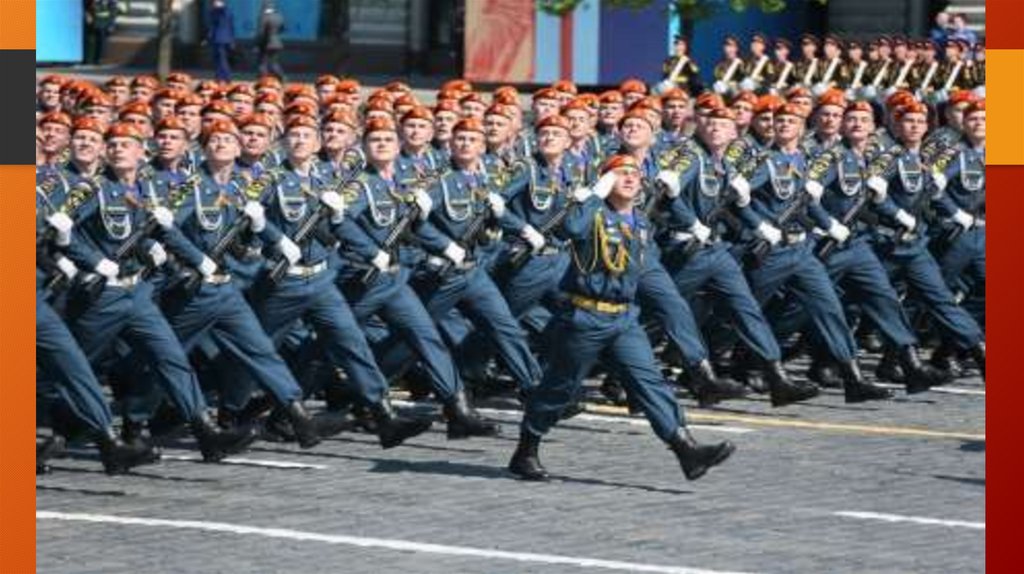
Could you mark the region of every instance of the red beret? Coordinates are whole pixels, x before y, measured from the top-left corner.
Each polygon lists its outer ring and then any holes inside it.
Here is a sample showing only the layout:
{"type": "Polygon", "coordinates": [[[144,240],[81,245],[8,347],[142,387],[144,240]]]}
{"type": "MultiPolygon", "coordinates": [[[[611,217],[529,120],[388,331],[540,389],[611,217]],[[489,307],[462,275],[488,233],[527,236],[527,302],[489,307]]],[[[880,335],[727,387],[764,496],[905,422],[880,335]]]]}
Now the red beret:
{"type": "Polygon", "coordinates": [[[504,117],[510,120],[514,120],[515,116],[515,113],[512,106],[504,105],[499,103],[495,103],[490,106],[485,113],[485,117],[495,115],[504,117]]]}
{"type": "Polygon", "coordinates": [[[873,116],[874,110],[869,102],[863,100],[859,100],[850,103],[845,107],[844,114],[856,112],[865,112],[873,116]]]}
{"type": "Polygon", "coordinates": [[[274,123],[270,115],[256,112],[249,114],[241,118],[238,122],[238,128],[243,129],[251,125],[256,125],[264,127],[271,131],[274,127],[274,123]]]}
{"type": "Polygon", "coordinates": [[[812,99],[812,93],[806,88],[802,86],[794,86],[787,90],[784,97],[788,100],[791,100],[797,98],[805,98],[812,99]]]}
{"type": "Polygon", "coordinates": [[[144,139],[141,132],[132,124],[118,122],[110,126],[107,130],[105,135],[105,139],[108,140],[115,138],[133,138],[141,143],[144,139]]]}
{"type": "Polygon", "coordinates": [[[396,132],[396,127],[393,121],[388,118],[372,118],[365,122],[364,131],[364,137],[373,132],[381,131],[396,132]]]}
{"type": "Polygon", "coordinates": [[[912,114],[919,114],[927,116],[928,112],[928,109],[926,105],[915,100],[912,100],[907,103],[897,108],[894,114],[895,119],[898,121],[907,115],[912,114]]]}
{"type": "Polygon", "coordinates": [[[708,119],[722,119],[734,121],[736,120],[736,114],[732,109],[725,107],[710,108],[706,111],[705,116],[708,119]]]}
{"type": "Polygon", "coordinates": [[[955,90],[950,95],[947,104],[953,106],[972,103],[977,100],[975,94],[969,90],[955,90]]]}
{"type": "Polygon", "coordinates": [[[386,90],[392,92],[410,93],[411,91],[410,87],[406,83],[399,81],[393,81],[386,84],[384,88],[386,90]]]}
{"type": "Polygon", "coordinates": [[[647,113],[649,111],[653,111],[653,109],[643,105],[638,106],[634,106],[627,111],[619,121],[618,125],[621,127],[628,119],[638,119],[643,121],[653,128],[657,128],[651,121],[651,119],[647,113]]]}
{"type": "Polygon", "coordinates": [[[468,131],[477,132],[481,134],[485,133],[483,125],[479,119],[471,117],[467,117],[460,120],[456,123],[452,129],[453,133],[468,131]]]}
{"type": "Polygon", "coordinates": [[[229,98],[236,95],[241,95],[251,97],[249,98],[255,97],[255,92],[251,86],[247,83],[238,83],[231,87],[228,93],[229,98]]]}
{"type": "Polygon", "coordinates": [[[317,77],[315,83],[316,86],[329,85],[337,85],[340,81],[337,77],[330,74],[322,74],[317,77]]]}
{"type": "Polygon", "coordinates": [[[145,103],[137,101],[133,101],[126,104],[120,109],[118,116],[120,120],[129,115],[139,115],[147,117],[151,117],[152,113],[149,105],[145,103]]]}
{"type": "Polygon", "coordinates": [[[578,94],[578,89],[576,85],[572,81],[566,80],[560,80],[553,83],[551,87],[555,90],[559,92],[570,94],[574,96],[578,94]]]}
{"type": "Polygon", "coordinates": [[[751,107],[756,106],[758,98],[754,92],[745,90],[740,92],[734,97],[730,103],[730,106],[735,106],[737,103],[744,102],[750,105],[751,107]]]}
{"type": "Polygon", "coordinates": [[[284,111],[286,116],[306,116],[315,117],[318,111],[316,106],[314,104],[307,102],[293,102],[286,107],[284,111]]]}
{"type": "Polygon", "coordinates": [[[472,92],[463,96],[459,101],[460,105],[464,106],[469,103],[474,103],[479,104],[486,107],[487,104],[479,93],[472,92]]]}
{"type": "Polygon", "coordinates": [[[345,110],[335,110],[324,117],[322,121],[322,125],[325,126],[330,123],[340,123],[348,126],[354,130],[358,130],[359,126],[358,122],[355,116],[351,111],[345,110]]]}
{"type": "Polygon", "coordinates": [[[609,171],[621,169],[630,169],[639,170],[640,166],[637,161],[636,158],[631,155],[621,154],[616,154],[608,158],[602,165],[600,171],[601,175],[603,175],[609,171]]]}
{"type": "Polygon", "coordinates": [[[240,140],[240,134],[234,121],[219,119],[208,124],[204,129],[201,135],[201,142],[205,145],[211,136],[217,133],[223,133],[231,135],[240,140]]]}
{"type": "Polygon", "coordinates": [[[564,117],[557,114],[552,114],[545,117],[535,124],[535,130],[539,132],[543,128],[551,127],[560,128],[568,132],[569,128],[568,120],[564,117]]]}
{"type": "Polygon", "coordinates": [[[462,79],[454,79],[445,82],[442,86],[441,90],[448,90],[460,92],[473,92],[473,86],[469,81],[462,79]]]}
{"type": "Polygon", "coordinates": [[[74,121],[72,132],[85,131],[92,131],[102,136],[105,134],[106,128],[104,124],[94,118],[88,117],[81,117],[74,121]]]}
{"type": "Polygon", "coordinates": [[[803,119],[806,117],[804,107],[791,103],[785,103],[774,111],[776,117],[788,115],[795,116],[803,119]]]}
{"type": "Polygon", "coordinates": [[[977,113],[985,113],[985,100],[981,99],[973,102],[966,108],[963,114],[965,118],[970,115],[977,113]]]}
{"type": "Polygon", "coordinates": [[[289,117],[287,121],[285,131],[286,133],[296,128],[303,127],[311,128],[315,130],[319,130],[319,124],[315,116],[304,114],[294,114],[289,117]]]}
{"type": "Polygon", "coordinates": [[[204,106],[204,101],[202,97],[196,94],[187,93],[183,95],[181,99],[179,99],[176,105],[176,110],[180,111],[182,108],[191,106],[200,107],[204,106]]]}
{"type": "Polygon", "coordinates": [[[588,114],[590,113],[589,107],[585,100],[577,97],[565,104],[561,109],[561,114],[566,114],[571,111],[581,111],[588,114]]]}
{"type": "Polygon", "coordinates": [[[847,104],[844,92],[842,90],[835,89],[827,91],[821,95],[817,103],[817,107],[832,106],[843,108],[845,108],[847,104]]]}
{"type": "Polygon", "coordinates": [[[169,73],[166,79],[166,83],[180,83],[185,85],[190,86],[193,80],[189,74],[182,72],[178,71],[169,73]]]}
{"type": "MultiPolygon", "coordinates": [[[[104,86],[108,87],[122,86],[126,87],[130,85],[130,81],[128,77],[124,76],[113,76],[104,83],[104,86]]],[[[44,83],[46,83],[44,79],[44,83]]]]}
{"type": "Polygon", "coordinates": [[[492,103],[511,106],[518,106],[519,102],[519,94],[514,89],[510,91],[508,90],[495,91],[492,97],[492,103]]]}
{"type": "Polygon", "coordinates": [[[773,94],[766,94],[759,97],[754,107],[753,114],[758,115],[765,113],[774,113],[774,111],[785,103],[781,97],[773,94]]]}
{"type": "Polygon", "coordinates": [[[131,83],[132,87],[137,86],[144,86],[148,87],[152,89],[156,89],[160,84],[156,77],[149,75],[139,75],[134,78],[131,83]]]}
{"type": "Polygon", "coordinates": [[[661,96],[662,104],[672,101],[678,101],[689,102],[689,96],[685,90],[677,87],[673,87],[666,91],[661,96]]]}
{"type": "Polygon", "coordinates": [[[423,106],[414,106],[401,117],[400,123],[404,124],[407,121],[416,119],[431,122],[433,122],[433,114],[429,107],[423,106]]]}
{"type": "Polygon", "coordinates": [[[914,96],[910,91],[901,89],[888,96],[885,101],[885,107],[890,110],[900,107],[914,100],[914,96]]]}
{"type": "Polygon", "coordinates": [[[697,97],[695,106],[699,110],[707,110],[726,106],[723,98],[720,95],[713,92],[704,92],[697,97]]]}
{"type": "Polygon", "coordinates": [[[449,99],[443,99],[438,101],[434,108],[434,114],[436,115],[442,112],[448,112],[456,114],[459,114],[461,110],[457,101],[449,99]]]}
{"type": "Polygon", "coordinates": [[[532,100],[535,101],[546,99],[553,100],[560,100],[559,95],[557,91],[551,88],[543,88],[536,91],[532,96],[532,100]]]}
{"type": "Polygon", "coordinates": [[[230,117],[234,115],[234,108],[228,102],[221,100],[214,100],[205,105],[202,110],[202,115],[206,115],[212,113],[222,114],[230,117]]]}
{"type": "Polygon", "coordinates": [[[158,133],[165,130],[179,130],[187,133],[187,129],[183,121],[179,118],[175,116],[169,116],[161,119],[158,123],[153,133],[158,133]]]}
{"type": "Polygon", "coordinates": [[[647,93],[647,87],[645,83],[638,79],[632,78],[624,81],[620,84],[619,89],[623,94],[630,93],[638,93],[646,95],[647,93]]]}
{"type": "Polygon", "coordinates": [[[269,88],[277,90],[281,89],[282,87],[281,81],[275,76],[271,75],[263,75],[257,80],[255,86],[257,89],[262,88],[269,88]]]}

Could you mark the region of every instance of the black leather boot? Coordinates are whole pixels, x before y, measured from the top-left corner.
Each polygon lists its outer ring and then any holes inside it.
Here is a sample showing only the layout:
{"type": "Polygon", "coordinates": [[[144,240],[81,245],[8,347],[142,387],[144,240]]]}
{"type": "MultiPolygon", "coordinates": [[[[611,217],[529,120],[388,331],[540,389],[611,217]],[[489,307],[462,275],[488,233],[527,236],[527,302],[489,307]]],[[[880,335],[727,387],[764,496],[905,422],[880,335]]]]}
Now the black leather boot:
{"type": "Polygon", "coordinates": [[[135,440],[130,443],[123,442],[112,428],[109,428],[97,438],[101,459],[106,473],[111,475],[124,473],[136,466],[153,463],[159,460],[159,454],[147,443],[140,439],[135,440]]]}
{"type": "Polygon", "coordinates": [[[509,471],[524,480],[537,481],[543,481],[549,479],[549,474],[539,460],[539,445],[541,441],[541,437],[522,429],[518,445],[508,466],[509,471]]]}
{"type": "Polygon", "coordinates": [[[939,347],[934,350],[928,362],[936,368],[949,373],[952,378],[961,378],[964,374],[964,369],[958,358],[956,349],[951,345],[947,343],[942,343],[939,347]]]}
{"type": "Polygon", "coordinates": [[[484,421],[470,405],[465,390],[461,389],[450,399],[444,402],[443,414],[447,421],[447,439],[462,439],[477,436],[496,436],[501,433],[499,424],[484,421]]]}
{"type": "Polygon", "coordinates": [[[429,429],[432,423],[431,419],[406,417],[398,415],[391,405],[389,399],[385,397],[382,402],[371,406],[370,409],[377,427],[377,433],[382,448],[387,449],[397,447],[409,438],[419,435],[429,429]]]}
{"type": "Polygon", "coordinates": [[[698,444],[687,429],[680,427],[668,442],[668,446],[675,454],[687,479],[695,480],[701,477],[712,467],[721,464],[736,450],[734,444],[729,441],[724,441],[717,443],[704,445],[698,444]]]}
{"type": "Polygon", "coordinates": [[[696,399],[700,407],[705,408],[726,400],[741,398],[747,395],[747,390],[745,386],[727,379],[718,379],[710,362],[706,359],[688,368],[689,389],[696,399]]]}
{"type": "Polygon", "coordinates": [[[839,369],[843,382],[846,403],[858,403],[873,400],[882,400],[892,398],[893,394],[890,390],[883,388],[865,381],[856,360],[845,362],[839,362],[839,369]]]}
{"type": "Polygon", "coordinates": [[[610,373],[604,377],[599,389],[602,395],[612,404],[616,406],[626,406],[628,402],[628,398],[624,389],[616,377],[610,373]]]}
{"type": "Polygon", "coordinates": [[[48,464],[49,460],[57,456],[63,452],[66,445],[66,441],[63,436],[54,434],[37,444],[36,459],[36,475],[48,474],[51,470],[48,464]]]}
{"type": "Polygon", "coordinates": [[[986,358],[986,346],[984,342],[983,341],[968,351],[975,362],[980,372],[981,377],[984,382],[985,378],[986,358]]]}
{"type": "Polygon", "coordinates": [[[795,382],[791,380],[780,361],[772,361],[767,363],[764,373],[768,386],[773,407],[779,407],[813,398],[819,394],[819,388],[811,382],[795,382]]]}
{"type": "Polygon", "coordinates": [[[881,352],[884,348],[885,344],[877,329],[873,327],[866,327],[859,330],[858,347],[872,353],[876,353],[881,352]]]}
{"type": "Polygon", "coordinates": [[[898,350],[898,359],[905,374],[904,384],[908,395],[926,391],[932,387],[948,383],[952,377],[947,373],[925,364],[920,359],[916,347],[909,345],[898,350]]]}
{"type": "Polygon", "coordinates": [[[816,355],[813,359],[807,374],[807,378],[821,387],[838,389],[843,387],[843,383],[842,379],[836,371],[835,364],[831,359],[816,355]]]}
{"type": "Polygon", "coordinates": [[[286,413],[297,440],[301,448],[310,448],[320,443],[322,438],[335,435],[351,427],[351,420],[339,413],[327,413],[317,416],[311,416],[300,401],[296,400],[289,403],[285,408],[286,413]]]}
{"type": "Polygon", "coordinates": [[[898,384],[902,384],[907,382],[905,369],[903,367],[903,363],[902,350],[898,351],[889,347],[887,347],[875,371],[875,378],[880,381],[884,381],[898,384]]]}
{"type": "Polygon", "coordinates": [[[217,462],[228,456],[245,450],[256,438],[256,434],[251,426],[244,425],[225,430],[221,430],[206,411],[190,422],[191,430],[199,445],[204,461],[209,462],[217,462]]]}

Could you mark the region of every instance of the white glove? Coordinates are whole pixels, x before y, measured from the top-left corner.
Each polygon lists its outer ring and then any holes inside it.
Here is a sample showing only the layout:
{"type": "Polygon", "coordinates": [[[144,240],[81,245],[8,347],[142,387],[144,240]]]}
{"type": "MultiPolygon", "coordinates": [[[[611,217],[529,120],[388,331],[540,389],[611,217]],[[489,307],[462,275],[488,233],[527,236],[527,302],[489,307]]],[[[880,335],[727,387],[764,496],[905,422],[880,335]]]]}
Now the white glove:
{"type": "Polygon", "coordinates": [[[874,192],[874,203],[879,204],[883,203],[887,197],[888,182],[884,179],[877,175],[869,177],[866,183],[869,188],[874,192]]]}
{"type": "Polygon", "coordinates": [[[737,175],[729,181],[729,185],[737,192],[737,198],[736,202],[737,206],[742,207],[749,205],[751,198],[751,191],[749,181],[741,175],[737,175]]]}
{"type": "Polygon", "coordinates": [[[341,195],[334,191],[324,191],[319,197],[320,201],[329,208],[332,212],[331,222],[336,224],[341,222],[344,217],[345,205],[345,201],[341,195]]]}
{"type": "Polygon", "coordinates": [[[457,266],[461,266],[465,260],[466,256],[466,250],[454,242],[450,242],[443,252],[444,256],[454,263],[457,266]]]}
{"type": "Polygon", "coordinates": [[[713,83],[713,89],[716,93],[720,94],[724,94],[728,91],[728,87],[726,83],[720,80],[713,83]]]}
{"type": "Polygon", "coordinates": [[[265,229],[266,225],[265,211],[263,206],[259,203],[254,201],[247,201],[242,210],[245,216],[249,218],[251,230],[255,233],[260,233],[265,229]]]}
{"type": "Polygon", "coordinates": [[[935,185],[939,191],[943,191],[948,184],[948,180],[944,173],[935,170],[932,174],[932,178],[935,185]]]}
{"type": "Polygon", "coordinates": [[[546,244],[546,240],[543,234],[542,234],[531,225],[526,225],[521,233],[522,238],[529,244],[534,252],[536,252],[543,248],[546,244]]]}
{"type": "Polygon", "coordinates": [[[500,218],[504,216],[506,208],[505,200],[497,193],[492,192],[488,194],[486,200],[495,218],[500,218]]]}
{"type": "Polygon", "coordinates": [[[937,104],[943,102],[948,101],[949,97],[949,92],[943,89],[940,89],[933,92],[932,97],[937,104]]]}
{"type": "Polygon", "coordinates": [[[165,207],[157,206],[151,212],[159,227],[166,230],[172,228],[174,224],[174,217],[170,210],[165,207]]]}
{"type": "Polygon", "coordinates": [[[62,212],[55,212],[46,218],[47,223],[57,231],[56,242],[58,246],[65,247],[70,245],[71,237],[71,231],[73,227],[73,222],[69,216],[62,212]]]}
{"type": "Polygon", "coordinates": [[[834,239],[839,243],[844,243],[849,237],[851,233],[848,227],[835,219],[832,219],[829,227],[827,231],[828,235],[834,239]]]}
{"type": "Polygon", "coordinates": [[[974,95],[981,99],[985,99],[986,89],[985,85],[981,85],[974,88],[972,91],[974,95]]]}
{"type": "Polygon", "coordinates": [[[916,218],[912,215],[901,208],[895,215],[895,219],[908,231],[913,231],[916,226],[916,218]]]}
{"type": "Polygon", "coordinates": [[[883,91],[882,94],[883,99],[887,99],[897,91],[897,89],[895,86],[891,86],[883,91]]]}
{"type": "Polygon", "coordinates": [[[766,221],[762,221],[758,226],[755,231],[758,236],[759,237],[774,246],[781,242],[782,238],[782,234],[780,230],[766,221]]]}
{"type": "Polygon", "coordinates": [[[864,99],[871,100],[875,99],[878,95],[877,90],[878,89],[871,85],[863,87],[862,92],[864,99]]]}
{"type": "Polygon", "coordinates": [[[975,224],[975,219],[973,216],[961,209],[959,209],[953,214],[952,219],[956,224],[960,226],[965,230],[969,229],[975,224]]]}
{"type": "Polygon", "coordinates": [[[148,254],[155,267],[159,267],[166,263],[168,256],[162,244],[158,242],[154,242],[148,252],[148,254]]]}
{"type": "Polygon", "coordinates": [[[712,229],[698,220],[689,228],[690,233],[701,243],[707,243],[711,236],[712,229]]]}
{"type": "Polygon", "coordinates": [[[757,85],[753,79],[748,77],[741,81],[739,85],[740,89],[744,91],[755,91],[757,86],[757,85]]]}
{"type": "Polygon", "coordinates": [[[119,265],[116,263],[106,258],[102,258],[97,264],[94,269],[96,273],[108,279],[113,280],[117,279],[120,273],[119,265]]]}
{"type": "Polygon", "coordinates": [[[666,194],[668,197],[673,199],[679,196],[681,192],[680,174],[678,172],[666,170],[662,170],[657,174],[656,179],[665,184],[668,190],[666,194]]]}
{"type": "Polygon", "coordinates": [[[812,88],[812,94],[817,97],[819,97],[827,91],[827,86],[823,83],[816,83],[812,88]]]}
{"type": "Polygon", "coordinates": [[[603,200],[608,196],[615,184],[617,176],[614,170],[611,170],[601,176],[591,189],[592,193],[603,200]]]}
{"type": "Polygon", "coordinates": [[[389,253],[381,250],[375,255],[371,261],[372,265],[381,272],[386,272],[390,269],[391,258],[389,253]]]}
{"type": "Polygon", "coordinates": [[[78,268],[73,262],[65,257],[61,256],[57,258],[56,263],[57,268],[70,280],[74,278],[78,273],[78,268]]]}
{"type": "Polygon", "coordinates": [[[590,188],[584,186],[580,186],[572,191],[572,197],[575,202],[580,203],[585,201],[593,194],[590,188]]]}
{"type": "Polygon", "coordinates": [[[822,197],[824,192],[824,188],[820,182],[813,180],[808,180],[805,185],[805,191],[811,196],[814,201],[820,201],[821,197],[822,197]]]}
{"type": "Polygon", "coordinates": [[[428,217],[433,206],[433,202],[428,192],[420,188],[415,188],[413,191],[414,202],[418,208],[420,213],[420,220],[425,221],[428,217]]]}
{"type": "Polygon", "coordinates": [[[293,265],[300,261],[302,256],[301,250],[291,239],[286,236],[283,236],[277,245],[282,255],[286,258],[290,265],[293,265]]]}
{"type": "Polygon", "coordinates": [[[202,260],[197,269],[203,277],[209,277],[216,273],[218,268],[217,264],[213,260],[207,256],[204,256],[202,260]]]}
{"type": "Polygon", "coordinates": [[[667,79],[665,79],[657,84],[654,88],[654,93],[659,94],[663,94],[669,90],[673,88],[673,82],[667,79]]]}

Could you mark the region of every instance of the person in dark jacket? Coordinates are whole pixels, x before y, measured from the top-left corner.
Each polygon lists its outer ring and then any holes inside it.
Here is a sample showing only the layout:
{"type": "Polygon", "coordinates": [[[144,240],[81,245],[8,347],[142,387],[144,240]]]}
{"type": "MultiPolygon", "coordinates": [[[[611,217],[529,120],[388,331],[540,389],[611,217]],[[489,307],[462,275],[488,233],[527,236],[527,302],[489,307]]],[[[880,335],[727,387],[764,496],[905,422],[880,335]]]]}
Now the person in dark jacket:
{"type": "Polygon", "coordinates": [[[260,21],[257,46],[259,53],[259,71],[260,75],[272,74],[283,80],[284,73],[278,57],[284,46],[281,35],[284,29],[284,17],[276,8],[272,2],[267,2],[264,6],[260,21]]]}
{"type": "Polygon", "coordinates": [[[233,15],[224,0],[213,0],[209,15],[206,41],[212,46],[213,58],[216,68],[216,76],[217,80],[225,82],[230,80],[231,72],[229,58],[230,52],[234,44],[233,15]]]}

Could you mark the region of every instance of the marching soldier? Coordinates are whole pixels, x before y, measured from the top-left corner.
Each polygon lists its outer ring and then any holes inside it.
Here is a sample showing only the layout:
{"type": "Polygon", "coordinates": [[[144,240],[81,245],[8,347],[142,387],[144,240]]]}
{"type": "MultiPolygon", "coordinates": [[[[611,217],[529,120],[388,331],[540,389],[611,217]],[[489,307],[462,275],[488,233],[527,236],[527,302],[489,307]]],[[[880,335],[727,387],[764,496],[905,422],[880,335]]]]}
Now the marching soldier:
{"type": "Polygon", "coordinates": [[[851,40],[846,43],[846,60],[840,68],[838,85],[846,90],[847,97],[851,98],[860,93],[860,91],[869,80],[869,72],[870,62],[864,58],[863,47],[859,41],[851,40]]]}
{"type": "Polygon", "coordinates": [[[795,64],[790,60],[791,44],[789,40],[784,38],[777,38],[774,43],[774,59],[773,64],[774,72],[770,78],[770,83],[769,90],[773,93],[782,93],[790,86],[794,83],[794,72],[795,64]]]}
{"type": "Polygon", "coordinates": [[[663,94],[674,88],[679,88],[690,94],[698,94],[704,89],[700,77],[700,69],[689,54],[689,45],[687,39],[681,35],[676,35],[674,39],[673,54],[664,61],[662,67],[663,80],[659,85],[659,92],[663,94]]]}
{"type": "Polygon", "coordinates": [[[812,116],[813,131],[802,140],[802,148],[807,157],[813,157],[832,148],[840,143],[842,139],[843,114],[846,104],[844,93],[838,89],[833,89],[823,94],[819,99],[817,106],[812,116]]]}
{"type": "Polygon", "coordinates": [[[740,89],[753,92],[760,89],[766,84],[766,80],[775,76],[775,65],[766,53],[768,42],[763,34],[757,33],[752,36],[750,43],[750,54],[743,72],[744,79],[740,83],[740,89]]]}
{"type": "Polygon", "coordinates": [[[890,93],[900,90],[909,90],[911,87],[911,71],[916,62],[915,51],[911,42],[904,37],[898,36],[892,39],[893,61],[888,84],[885,89],[890,93]]]}
{"type": "MultiPolygon", "coordinates": [[[[945,59],[938,71],[939,95],[948,95],[954,89],[969,90],[975,87],[976,81],[971,72],[972,67],[968,66],[965,60],[966,42],[959,40],[950,40],[946,42],[945,59]]],[[[972,68],[976,73],[979,68],[976,66],[972,68]]]]}
{"type": "Polygon", "coordinates": [[[573,196],[576,204],[560,232],[564,239],[572,241],[574,263],[563,281],[571,301],[562,308],[555,320],[549,364],[539,388],[528,397],[523,418],[519,443],[508,466],[510,471],[524,480],[546,480],[549,476],[538,456],[540,440],[556,423],[577,395],[580,383],[602,356],[607,357],[622,370],[628,391],[640,406],[657,436],[673,450],[687,479],[697,480],[710,468],[725,461],[736,448],[729,442],[706,445],[698,444],[687,430],[674,396],[661,374],[647,337],[639,323],[635,299],[640,273],[647,262],[648,247],[644,244],[652,240],[650,225],[635,204],[640,192],[641,170],[636,158],[616,154],[602,167],[603,177],[592,189],[583,188],[573,196]]]}
{"type": "Polygon", "coordinates": [[[939,81],[938,75],[940,64],[936,57],[938,47],[936,42],[932,40],[924,40],[918,43],[918,61],[911,74],[911,83],[919,99],[932,99],[932,93],[939,89],[937,85],[939,81]]]}
{"type": "Polygon", "coordinates": [[[821,71],[813,90],[816,95],[824,94],[827,90],[839,84],[841,68],[844,64],[842,56],[842,42],[836,35],[830,34],[825,37],[823,44],[824,56],[820,63],[821,71]]]}
{"type": "Polygon", "coordinates": [[[713,87],[714,91],[719,94],[725,94],[736,90],[741,78],[745,64],[743,60],[739,55],[739,42],[735,36],[727,35],[722,44],[723,57],[715,67],[713,71],[714,82],[713,87]]]}
{"type": "Polygon", "coordinates": [[[815,85],[823,74],[822,64],[818,57],[819,41],[813,34],[803,34],[800,41],[801,57],[794,65],[792,85],[800,85],[809,89],[815,85]]]}

